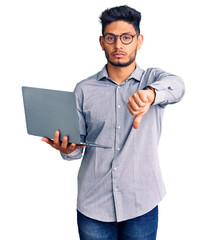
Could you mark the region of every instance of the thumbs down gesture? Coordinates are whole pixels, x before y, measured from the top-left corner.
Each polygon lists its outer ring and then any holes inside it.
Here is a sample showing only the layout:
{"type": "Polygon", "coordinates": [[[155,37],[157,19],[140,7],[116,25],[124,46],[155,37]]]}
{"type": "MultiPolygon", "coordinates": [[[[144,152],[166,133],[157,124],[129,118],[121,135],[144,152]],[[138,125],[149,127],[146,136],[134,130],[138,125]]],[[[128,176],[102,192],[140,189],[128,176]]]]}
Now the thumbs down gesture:
{"type": "Polygon", "coordinates": [[[133,127],[136,129],[139,127],[142,117],[147,113],[151,105],[154,103],[156,94],[154,88],[150,87],[148,87],[148,88],[144,90],[140,90],[132,95],[128,100],[127,107],[130,113],[135,116],[133,123],[133,127]]]}

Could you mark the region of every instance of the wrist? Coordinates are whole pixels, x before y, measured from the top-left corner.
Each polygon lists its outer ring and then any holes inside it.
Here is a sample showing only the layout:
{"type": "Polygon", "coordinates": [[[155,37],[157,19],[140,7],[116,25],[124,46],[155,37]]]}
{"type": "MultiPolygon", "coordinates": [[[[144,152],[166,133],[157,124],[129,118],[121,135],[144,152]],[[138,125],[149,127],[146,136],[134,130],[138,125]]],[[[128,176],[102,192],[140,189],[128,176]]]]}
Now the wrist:
{"type": "Polygon", "coordinates": [[[150,86],[146,86],[143,90],[148,90],[150,93],[151,97],[150,98],[151,102],[151,106],[155,101],[156,95],[155,89],[154,88],[150,86]]]}

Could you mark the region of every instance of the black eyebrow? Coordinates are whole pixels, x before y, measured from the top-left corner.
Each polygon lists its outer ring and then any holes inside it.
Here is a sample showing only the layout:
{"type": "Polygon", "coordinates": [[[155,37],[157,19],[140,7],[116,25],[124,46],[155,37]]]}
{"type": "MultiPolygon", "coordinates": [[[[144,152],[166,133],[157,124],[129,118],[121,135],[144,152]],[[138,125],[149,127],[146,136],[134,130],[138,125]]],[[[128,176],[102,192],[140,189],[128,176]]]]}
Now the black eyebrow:
{"type": "MultiPolygon", "coordinates": [[[[121,33],[120,35],[127,34],[133,34],[130,32],[123,32],[125,33],[121,33]]],[[[107,35],[106,34],[116,35],[116,34],[108,32],[103,35],[107,35]]]]}

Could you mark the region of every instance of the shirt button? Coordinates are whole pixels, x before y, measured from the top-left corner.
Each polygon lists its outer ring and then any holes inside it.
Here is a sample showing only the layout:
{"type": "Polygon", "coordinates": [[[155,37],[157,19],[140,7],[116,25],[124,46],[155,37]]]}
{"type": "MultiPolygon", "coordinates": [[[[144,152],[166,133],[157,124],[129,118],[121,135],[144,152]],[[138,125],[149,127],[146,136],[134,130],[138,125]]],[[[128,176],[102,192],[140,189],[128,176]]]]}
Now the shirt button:
{"type": "Polygon", "coordinates": [[[119,104],[118,106],[119,110],[121,107],[119,104]]]}
{"type": "Polygon", "coordinates": [[[119,149],[121,148],[117,148],[117,151],[121,150],[119,149]]]}
{"type": "Polygon", "coordinates": [[[114,171],[118,170],[116,169],[118,168],[114,167],[114,171]]]}
{"type": "Polygon", "coordinates": [[[119,129],[122,127],[119,125],[116,127],[119,129]]]}
{"type": "Polygon", "coordinates": [[[118,192],[118,188],[115,188],[115,191],[118,192]]]}
{"type": "Polygon", "coordinates": [[[120,87],[121,86],[118,86],[118,90],[120,87]]]}

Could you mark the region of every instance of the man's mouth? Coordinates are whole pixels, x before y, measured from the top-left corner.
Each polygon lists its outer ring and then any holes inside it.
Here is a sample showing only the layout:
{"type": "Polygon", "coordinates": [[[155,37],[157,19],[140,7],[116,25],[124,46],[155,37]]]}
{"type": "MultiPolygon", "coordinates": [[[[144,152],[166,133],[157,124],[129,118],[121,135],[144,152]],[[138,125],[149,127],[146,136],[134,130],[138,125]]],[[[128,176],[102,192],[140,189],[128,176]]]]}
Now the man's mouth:
{"type": "Polygon", "coordinates": [[[111,56],[114,56],[116,58],[121,58],[125,56],[125,53],[121,52],[115,52],[111,54],[113,55],[111,56]]]}

